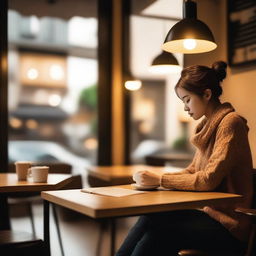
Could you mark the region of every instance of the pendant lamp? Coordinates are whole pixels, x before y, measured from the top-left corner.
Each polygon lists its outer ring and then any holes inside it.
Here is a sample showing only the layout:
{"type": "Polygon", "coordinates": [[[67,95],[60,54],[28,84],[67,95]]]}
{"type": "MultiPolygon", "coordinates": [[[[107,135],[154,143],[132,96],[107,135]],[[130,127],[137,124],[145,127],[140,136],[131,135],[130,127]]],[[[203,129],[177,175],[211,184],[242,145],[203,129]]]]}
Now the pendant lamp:
{"type": "Polygon", "coordinates": [[[140,80],[128,80],[126,81],[125,82],[125,87],[127,90],[134,91],[139,90],[141,88],[142,84],[140,80]]]}
{"type": "Polygon", "coordinates": [[[191,0],[185,0],[183,4],[183,19],[174,25],[168,33],[162,47],[163,50],[168,52],[179,53],[191,54],[207,52],[214,50],[217,46],[214,37],[212,33],[206,24],[201,21],[197,19],[197,7],[196,3],[191,0]]]}
{"type": "Polygon", "coordinates": [[[150,65],[149,71],[154,74],[159,74],[159,75],[163,74],[174,73],[178,73],[180,72],[182,68],[180,67],[178,62],[174,55],[171,53],[164,51],[162,51],[162,53],[155,57],[152,62],[151,67],[150,65]]]}
{"type": "Polygon", "coordinates": [[[142,84],[141,80],[135,79],[132,75],[130,71],[128,71],[125,76],[125,81],[124,85],[127,90],[134,91],[139,90],[141,88],[142,84]]]}

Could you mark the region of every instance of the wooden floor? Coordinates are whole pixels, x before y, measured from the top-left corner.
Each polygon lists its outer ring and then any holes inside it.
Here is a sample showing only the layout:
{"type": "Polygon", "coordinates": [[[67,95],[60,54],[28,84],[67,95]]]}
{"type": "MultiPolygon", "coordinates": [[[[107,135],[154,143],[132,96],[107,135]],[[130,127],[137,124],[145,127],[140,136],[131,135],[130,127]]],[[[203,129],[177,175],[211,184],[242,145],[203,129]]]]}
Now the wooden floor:
{"type": "MultiPolygon", "coordinates": [[[[100,233],[100,225],[96,221],[79,214],[70,212],[59,208],[58,213],[62,239],[64,247],[65,256],[97,256],[96,249],[100,233]]],[[[137,217],[130,218],[122,218],[117,220],[117,228],[116,247],[118,248],[127,234],[129,229],[137,219],[137,217]]],[[[33,206],[33,212],[35,221],[37,237],[43,238],[43,208],[41,204],[37,204],[33,206]]],[[[11,225],[14,230],[23,230],[30,232],[31,230],[31,224],[29,218],[25,216],[23,217],[12,217],[11,225]]],[[[55,225],[51,215],[51,250],[52,256],[61,256],[55,225]]],[[[101,245],[100,256],[109,256],[109,250],[110,241],[109,230],[102,231],[103,237],[101,245]]]]}

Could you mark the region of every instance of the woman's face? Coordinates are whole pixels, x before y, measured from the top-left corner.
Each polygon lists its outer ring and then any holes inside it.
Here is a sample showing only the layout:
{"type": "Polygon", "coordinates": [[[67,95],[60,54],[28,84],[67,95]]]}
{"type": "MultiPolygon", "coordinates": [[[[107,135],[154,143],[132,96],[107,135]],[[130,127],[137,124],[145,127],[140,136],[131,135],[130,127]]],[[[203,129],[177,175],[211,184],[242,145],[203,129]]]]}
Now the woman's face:
{"type": "Polygon", "coordinates": [[[209,97],[206,92],[205,95],[201,96],[198,96],[198,95],[188,91],[186,89],[178,87],[176,91],[177,91],[177,96],[183,101],[184,105],[184,110],[188,112],[188,113],[194,120],[198,120],[199,119],[203,116],[206,115],[209,99],[209,97]]]}

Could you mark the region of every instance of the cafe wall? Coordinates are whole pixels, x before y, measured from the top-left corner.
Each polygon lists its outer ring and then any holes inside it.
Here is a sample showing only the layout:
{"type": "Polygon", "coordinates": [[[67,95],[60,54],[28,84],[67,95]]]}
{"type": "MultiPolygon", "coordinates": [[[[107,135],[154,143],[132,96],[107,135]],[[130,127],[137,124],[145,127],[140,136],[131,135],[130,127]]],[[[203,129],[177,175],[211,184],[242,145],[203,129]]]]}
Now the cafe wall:
{"type": "MultiPolygon", "coordinates": [[[[238,113],[245,117],[248,121],[248,124],[250,128],[249,139],[253,155],[254,167],[256,167],[256,90],[256,64],[250,64],[252,65],[233,68],[228,68],[228,75],[223,84],[224,93],[222,97],[222,101],[230,101],[236,109],[238,113]]],[[[194,64],[211,65],[214,61],[219,60],[227,61],[227,22],[226,10],[227,0],[197,0],[198,6],[198,18],[204,21],[210,27],[213,32],[218,45],[218,47],[215,51],[208,53],[193,55],[185,55],[185,66],[194,64]]]]}

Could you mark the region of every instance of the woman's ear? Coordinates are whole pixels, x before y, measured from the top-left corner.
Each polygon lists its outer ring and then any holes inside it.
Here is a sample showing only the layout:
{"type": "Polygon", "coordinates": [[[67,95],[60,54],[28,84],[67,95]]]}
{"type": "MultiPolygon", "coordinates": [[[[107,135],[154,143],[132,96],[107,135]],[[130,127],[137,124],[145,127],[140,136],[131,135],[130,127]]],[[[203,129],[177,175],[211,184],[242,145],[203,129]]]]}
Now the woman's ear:
{"type": "Polygon", "coordinates": [[[204,100],[205,98],[208,102],[210,100],[212,96],[212,92],[211,89],[206,89],[204,92],[204,96],[203,94],[204,100]]]}

